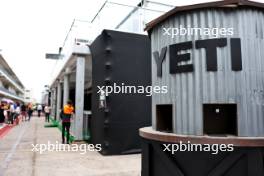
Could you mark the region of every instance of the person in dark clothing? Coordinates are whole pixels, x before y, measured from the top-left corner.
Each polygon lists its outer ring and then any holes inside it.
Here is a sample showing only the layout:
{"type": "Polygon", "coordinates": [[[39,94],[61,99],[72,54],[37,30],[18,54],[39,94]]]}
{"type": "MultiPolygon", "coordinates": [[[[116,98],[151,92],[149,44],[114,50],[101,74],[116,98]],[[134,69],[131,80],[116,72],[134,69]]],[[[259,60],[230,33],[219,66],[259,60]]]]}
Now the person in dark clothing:
{"type": "Polygon", "coordinates": [[[28,119],[28,121],[30,121],[33,111],[33,107],[31,103],[29,103],[27,107],[28,119]]]}
{"type": "Polygon", "coordinates": [[[27,109],[25,104],[23,103],[21,106],[21,111],[22,121],[26,121],[26,111],[27,109]]]}
{"type": "Polygon", "coordinates": [[[68,101],[66,105],[64,106],[62,111],[61,112],[60,116],[62,120],[62,143],[65,143],[65,130],[66,128],[67,136],[67,144],[69,144],[70,129],[71,123],[71,119],[74,112],[74,108],[71,101],[68,101]]]}
{"type": "Polygon", "coordinates": [[[4,106],[6,106],[2,103],[1,102],[0,109],[0,127],[2,123],[3,124],[5,121],[4,110],[4,106]]]}

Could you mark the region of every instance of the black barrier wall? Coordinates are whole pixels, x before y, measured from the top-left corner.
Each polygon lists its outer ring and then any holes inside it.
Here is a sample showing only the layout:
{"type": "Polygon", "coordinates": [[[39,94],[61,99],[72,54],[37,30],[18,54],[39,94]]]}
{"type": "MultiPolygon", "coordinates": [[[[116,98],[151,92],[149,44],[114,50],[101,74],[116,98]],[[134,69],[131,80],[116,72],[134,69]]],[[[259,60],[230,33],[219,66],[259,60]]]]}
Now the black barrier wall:
{"type": "Polygon", "coordinates": [[[108,30],[104,30],[91,45],[92,61],[92,107],[91,130],[91,141],[95,144],[102,144],[102,154],[122,154],[139,152],[141,147],[140,144],[140,138],[138,134],[138,129],[142,127],[151,125],[151,98],[143,94],[127,94],[123,93],[113,94],[109,94],[106,98],[106,106],[99,108],[99,95],[98,91],[101,90],[96,86],[113,86],[115,84],[120,86],[123,84],[131,86],[147,86],[151,85],[151,69],[150,42],[148,36],[129,33],[120,32],[108,30]]]}
{"type": "Polygon", "coordinates": [[[220,152],[214,155],[209,152],[187,151],[178,151],[173,154],[170,152],[164,150],[164,144],[169,144],[161,142],[152,140],[146,140],[142,140],[143,144],[142,161],[142,176],[209,176],[264,176],[264,162],[263,164],[264,148],[262,147],[234,147],[234,151],[230,152],[220,152]]]}

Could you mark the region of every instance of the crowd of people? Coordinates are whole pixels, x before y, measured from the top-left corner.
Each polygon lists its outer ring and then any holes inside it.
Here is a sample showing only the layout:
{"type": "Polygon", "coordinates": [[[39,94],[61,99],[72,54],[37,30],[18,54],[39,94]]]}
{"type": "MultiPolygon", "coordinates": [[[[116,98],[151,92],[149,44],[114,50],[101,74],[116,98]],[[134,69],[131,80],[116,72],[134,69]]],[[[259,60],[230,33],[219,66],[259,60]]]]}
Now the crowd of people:
{"type": "MultiPolygon", "coordinates": [[[[28,121],[29,122],[34,112],[37,117],[41,117],[42,114],[45,114],[45,122],[49,123],[50,119],[50,116],[51,108],[49,105],[45,105],[39,104],[35,105],[31,103],[16,103],[12,102],[8,103],[4,101],[0,101],[0,127],[5,123],[9,125],[17,125],[22,121],[28,121]]],[[[63,144],[66,142],[68,145],[70,141],[70,131],[71,121],[73,117],[74,111],[73,103],[70,99],[62,108],[60,113],[60,117],[62,125],[62,142],[63,144]],[[65,137],[66,137],[66,141],[65,142],[65,137]],[[66,133],[67,135],[64,134],[66,133]]]]}
{"type": "Polygon", "coordinates": [[[17,103],[12,102],[6,103],[8,102],[2,101],[0,104],[0,126],[4,124],[5,123],[10,125],[14,125],[14,124],[18,125],[20,121],[27,121],[29,122],[35,110],[37,112],[39,118],[43,112],[44,114],[45,112],[46,122],[49,122],[50,111],[50,107],[47,105],[40,105],[42,104],[35,105],[31,103],[21,103],[15,102],[17,103]]]}

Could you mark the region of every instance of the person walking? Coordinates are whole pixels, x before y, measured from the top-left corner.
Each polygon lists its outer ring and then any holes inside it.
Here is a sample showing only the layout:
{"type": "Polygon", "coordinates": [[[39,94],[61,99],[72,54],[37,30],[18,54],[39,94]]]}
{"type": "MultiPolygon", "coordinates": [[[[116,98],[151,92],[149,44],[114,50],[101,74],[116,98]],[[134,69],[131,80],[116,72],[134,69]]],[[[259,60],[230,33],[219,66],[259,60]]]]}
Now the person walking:
{"type": "Polygon", "coordinates": [[[3,102],[1,102],[0,111],[0,127],[4,124],[5,120],[4,110],[4,106],[5,106],[3,102]]]}
{"type": "Polygon", "coordinates": [[[9,104],[10,103],[5,102],[4,105],[4,111],[5,119],[7,119],[7,123],[8,123],[8,119],[10,115],[9,104]]]}
{"type": "Polygon", "coordinates": [[[21,109],[21,113],[22,121],[26,121],[26,117],[27,115],[26,111],[27,109],[25,104],[23,103],[22,102],[21,109]]]}
{"type": "Polygon", "coordinates": [[[27,107],[28,121],[30,121],[33,111],[33,107],[31,103],[29,103],[27,107]]]}
{"type": "Polygon", "coordinates": [[[38,113],[38,117],[40,117],[41,116],[42,106],[41,104],[38,104],[37,109],[38,113]]]}
{"type": "Polygon", "coordinates": [[[67,136],[67,144],[69,144],[70,131],[71,119],[74,112],[74,108],[71,101],[69,100],[66,105],[65,104],[62,110],[60,115],[62,122],[62,142],[64,145],[65,141],[65,130],[66,128],[67,136]]]}
{"type": "Polygon", "coordinates": [[[50,106],[46,105],[44,108],[45,116],[45,122],[48,122],[49,123],[50,114],[50,110],[51,110],[50,106]]]}
{"type": "Polygon", "coordinates": [[[17,125],[19,124],[19,117],[21,114],[21,109],[20,104],[17,104],[16,108],[15,109],[14,119],[17,125]]]}
{"type": "Polygon", "coordinates": [[[15,114],[15,104],[14,103],[10,103],[9,110],[10,113],[8,119],[8,124],[13,124],[13,122],[15,114]]]}

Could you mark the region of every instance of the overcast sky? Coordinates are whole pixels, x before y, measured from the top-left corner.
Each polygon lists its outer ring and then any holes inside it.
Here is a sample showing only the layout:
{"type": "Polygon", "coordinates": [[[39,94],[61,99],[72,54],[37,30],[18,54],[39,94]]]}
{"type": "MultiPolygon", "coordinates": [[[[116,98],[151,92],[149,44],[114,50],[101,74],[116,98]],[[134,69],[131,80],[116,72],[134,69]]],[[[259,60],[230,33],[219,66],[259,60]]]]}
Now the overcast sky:
{"type": "MultiPolygon", "coordinates": [[[[39,99],[45,84],[48,84],[51,79],[50,74],[55,61],[45,59],[45,53],[57,53],[64,40],[74,18],[90,21],[100,8],[105,0],[1,0],[0,3],[0,48],[3,56],[25,86],[27,88],[34,90],[34,96],[39,99]]],[[[201,2],[207,0],[167,0],[173,3],[179,5],[201,2]]],[[[127,2],[131,3],[131,0],[119,0],[119,2],[123,3],[127,2]]],[[[160,1],[161,2],[165,2],[164,0],[160,1]]]]}
{"type": "Polygon", "coordinates": [[[98,0],[94,4],[92,0],[1,0],[0,3],[1,10],[0,11],[0,48],[2,51],[3,56],[25,86],[27,88],[34,90],[34,94],[39,100],[41,91],[43,90],[45,84],[49,82],[50,78],[49,78],[52,66],[56,61],[45,59],[45,52],[57,53],[59,48],[62,44],[67,33],[74,18],[85,19],[90,19],[96,12],[102,3],[104,1],[98,0]]]}

